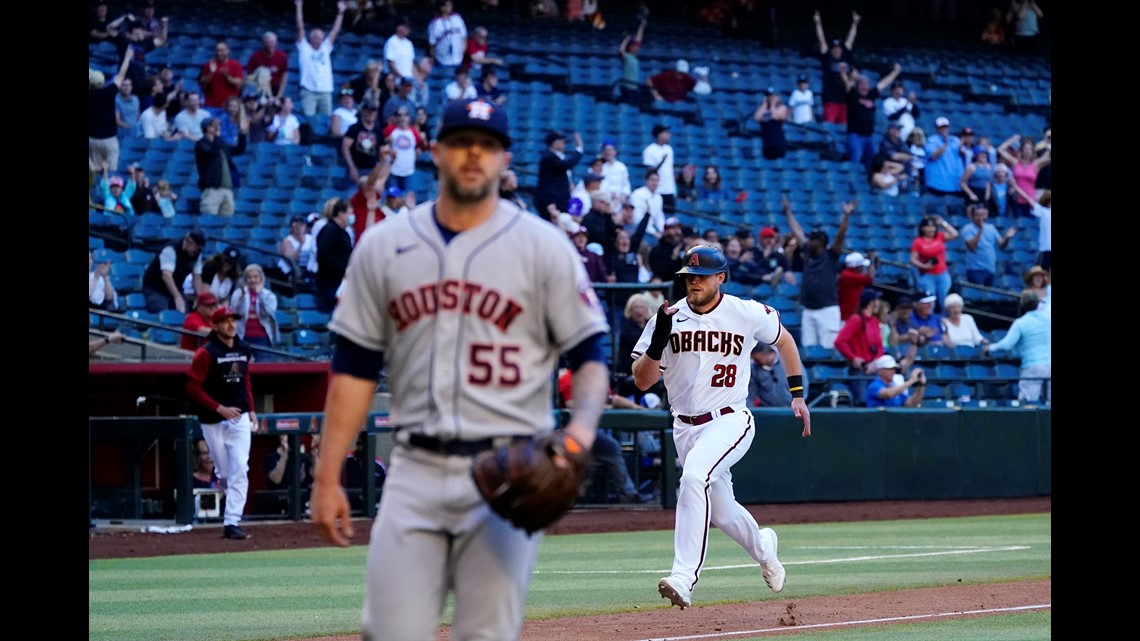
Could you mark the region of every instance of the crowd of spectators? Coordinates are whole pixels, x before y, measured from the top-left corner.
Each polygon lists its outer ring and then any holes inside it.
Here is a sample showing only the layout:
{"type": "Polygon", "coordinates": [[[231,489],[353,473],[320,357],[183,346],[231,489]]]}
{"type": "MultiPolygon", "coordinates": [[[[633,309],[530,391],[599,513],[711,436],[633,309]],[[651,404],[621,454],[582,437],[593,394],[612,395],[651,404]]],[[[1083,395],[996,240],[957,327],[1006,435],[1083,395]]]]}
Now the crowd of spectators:
{"type": "MultiPolygon", "coordinates": [[[[834,203],[843,212],[837,229],[804,228],[784,197],[785,229],[693,229],[674,217],[694,203],[742,202],[722,177],[716,157],[680,158],[670,141],[687,133],[658,122],[642,148],[621,150],[611,138],[587,141],[576,132],[549,131],[538,158],[521,159],[538,167],[533,199],[520,198],[516,174],[504,175],[503,194],[564,228],[596,282],[671,284],[679,255],[698,241],[722,244],[729,258],[731,281],[750,287],[788,288],[798,300],[800,345],[839,349],[852,368],[865,373],[891,346],[933,343],[984,345],[989,342],[962,308],[969,294],[955,291],[955,279],[991,288],[998,282],[998,258],[1031,217],[1039,221],[1037,277],[1048,283],[1051,258],[1051,129],[1038,142],[1016,132],[995,147],[966,126],[953,133],[948,117],[936,115],[932,135],[917,125],[927,114],[915,92],[899,80],[899,63],[875,79],[857,67],[853,50],[862,17],[854,11],[845,38],[827,39],[819,11],[814,14],[821,79],[800,75],[788,96],[774,86],[763,90],[752,117],[758,125],[764,159],[781,159],[789,149],[784,127],[823,122],[846,127],[845,160],[864,167],[874,194],[920,198],[926,214],[910,247],[917,302],[900,299],[876,342],[886,300],[866,294],[876,277],[877,255],[846,240],[856,200],[834,203]],[[857,319],[866,345],[848,354],[849,336],[836,340],[857,319]],[[961,242],[968,253],[965,265],[947,262],[947,245],[961,242]],[[888,121],[886,132],[873,132],[880,115],[888,121]]],[[[345,195],[320,217],[333,224],[315,230],[310,217],[295,215],[277,244],[280,261],[266,266],[244,265],[228,284],[201,280],[205,237],[196,230],[161,250],[142,282],[148,308],[193,312],[206,291],[240,311],[236,295],[248,306],[238,330],[246,341],[275,346],[282,338],[268,309],[276,300],[268,281],[282,277],[301,291],[317,292],[321,310],[332,312],[347,256],[365,229],[416,204],[413,176],[430,149],[433,118],[448,101],[479,97],[500,107],[510,98],[497,73],[508,61],[494,51],[486,26],[470,27],[451,0],[439,2],[426,23],[395,13],[390,2],[365,11],[356,3],[338,2],[329,31],[306,25],[304,0],[295,0],[296,51],[278,48],[277,34],[266,30],[245,64],[230,57],[231,40],[219,39],[190,89],[178,80],[169,66],[148,65],[147,54],[168,44],[172,27],[149,0],[142,0],[138,13],[110,16],[106,2],[94,5],[89,40],[114,42],[123,62],[110,83],[99,70],[90,70],[90,168],[95,178],[92,203],[129,216],[154,211],[170,218],[182,208],[171,181],[159,179],[153,191],[141,167],[131,167],[129,179],[118,174],[118,139],[132,137],[193,140],[200,215],[232,215],[242,177],[232,159],[254,142],[301,145],[304,124],[326,115],[320,136],[337,139],[344,170],[345,195]],[[343,29],[382,36],[377,55],[352,78],[333,71],[336,40],[343,29]],[[431,80],[444,79],[442,95],[432,95],[431,80]],[[295,54],[297,77],[288,72],[295,54]]],[[[614,98],[650,110],[654,104],[692,101],[708,90],[708,72],[680,59],[644,78],[639,57],[650,21],[639,13],[634,33],[622,34],[614,98]]],[[[1002,24],[1012,22],[1020,49],[1035,47],[1042,11],[1030,0],[1014,0],[1002,24]]],[[[1007,42],[1010,34],[991,23],[983,37],[1007,42]]],[[[620,313],[634,297],[627,292],[607,303],[620,313]]],[[[1038,301],[1045,300],[1044,286],[1034,279],[1038,301]]]]}

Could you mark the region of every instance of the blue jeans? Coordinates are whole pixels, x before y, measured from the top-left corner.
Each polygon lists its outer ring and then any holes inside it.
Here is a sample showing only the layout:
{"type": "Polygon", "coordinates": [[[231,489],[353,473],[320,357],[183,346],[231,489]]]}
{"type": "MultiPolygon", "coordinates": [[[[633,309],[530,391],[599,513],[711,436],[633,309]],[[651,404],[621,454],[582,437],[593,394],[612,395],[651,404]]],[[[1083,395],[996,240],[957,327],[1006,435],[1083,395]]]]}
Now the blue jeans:
{"type": "Polygon", "coordinates": [[[981,269],[967,269],[965,273],[966,281],[971,283],[989,287],[993,287],[997,275],[992,271],[981,269]]]}
{"type": "Polygon", "coordinates": [[[861,164],[865,167],[869,167],[871,162],[874,157],[876,152],[873,141],[873,137],[869,136],[864,136],[848,132],[846,140],[848,156],[851,162],[861,164]]]}
{"type": "Polygon", "coordinates": [[[938,275],[926,274],[919,274],[917,278],[920,291],[931,291],[936,295],[937,299],[934,306],[935,313],[943,313],[943,301],[950,291],[952,280],[949,270],[938,275]]]}

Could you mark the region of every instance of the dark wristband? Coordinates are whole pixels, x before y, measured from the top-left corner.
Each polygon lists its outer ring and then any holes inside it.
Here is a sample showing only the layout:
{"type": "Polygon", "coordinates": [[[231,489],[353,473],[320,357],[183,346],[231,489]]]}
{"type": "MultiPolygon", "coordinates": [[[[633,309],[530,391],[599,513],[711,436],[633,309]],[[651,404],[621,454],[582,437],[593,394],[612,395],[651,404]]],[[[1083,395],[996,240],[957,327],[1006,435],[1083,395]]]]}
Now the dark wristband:
{"type": "Polygon", "coordinates": [[[789,390],[793,398],[804,398],[803,375],[789,375],[787,379],[789,386],[789,390]]]}

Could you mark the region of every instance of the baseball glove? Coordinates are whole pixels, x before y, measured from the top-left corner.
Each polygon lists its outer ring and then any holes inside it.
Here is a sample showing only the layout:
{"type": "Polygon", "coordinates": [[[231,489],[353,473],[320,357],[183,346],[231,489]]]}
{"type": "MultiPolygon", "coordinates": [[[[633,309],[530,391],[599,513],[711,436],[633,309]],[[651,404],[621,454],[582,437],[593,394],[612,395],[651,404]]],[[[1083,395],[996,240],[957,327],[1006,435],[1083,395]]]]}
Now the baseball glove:
{"type": "Polygon", "coordinates": [[[495,512],[529,534],[547,527],[572,507],[578,498],[590,467],[591,459],[590,452],[564,430],[558,430],[538,440],[518,441],[480,455],[474,460],[471,474],[480,493],[495,512]]]}

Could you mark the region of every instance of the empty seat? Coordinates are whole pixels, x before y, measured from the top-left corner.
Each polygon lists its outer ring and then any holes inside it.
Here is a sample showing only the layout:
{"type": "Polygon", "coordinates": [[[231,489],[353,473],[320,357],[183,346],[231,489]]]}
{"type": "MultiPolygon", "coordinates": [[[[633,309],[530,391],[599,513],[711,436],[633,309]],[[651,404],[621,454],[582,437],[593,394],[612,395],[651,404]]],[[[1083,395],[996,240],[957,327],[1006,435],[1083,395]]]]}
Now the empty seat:
{"type": "Polygon", "coordinates": [[[145,310],[146,306],[146,302],[145,295],[140,292],[132,292],[125,295],[120,301],[125,304],[125,309],[134,309],[145,310]]]}
{"type": "Polygon", "coordinates": [[[294,297],[297,309],[300,310],[315,310],[317,307],[317,300],[314,294],[300,293],[294,297]]]}
{"type": "MultiPolygon", "coordinates": [[[[277,322],[279,330],[283,332],[291,332],[298,328],[296,314],[290,309],[284,309],[279,306],[275,313],[275,318],[277,322]]],[[[279,296],[279,303],[281,299],[279,296]]]]}
{"type": "Polygon", "coordinates": [[[322,335],[315,331],[304,329],[299,329],[293,332],[293,345],[296,347],[306,351],[314,351],[319,349],[323,346],[322,335]]]}
{"type": "Polygon", "coordinates": [[[141,275],[132,273],[124,274],[111,273],[111,284],[119,294],[122,295],[141,291],[141,275]]]}
{"type": "Polygon", "coordinates": [[[179,345],[181,340],[181,335],[178,331],[158,328],[151,328],[147,334],[149,340],[165,345],[179,345]]]}
{"type": "Polygon", "coordinates": [[[800,346],[801,359],[805,361],[810,361],[831,360],[837,358],[835,351],[818,344],[806,346],[800,346]]]}
{"type": "Polygon", "coordinates": [[[133,265],[140,265],[144,267],[148,265],[154,257],[154,253],[142,249],[134,248],[128,248],[124,254],[124,259],[126,263],[133,265]]]}
{"type": "Polygon", "coordinates": [[[158,313],[158,320],[164,324],[180,327],[185,319],[185,314],[176,310],[163,310],[158,313]]]}
{"type": "Polygon", "coordinates": [[[297,327],[321,332],[326,331],[330,320],[330,315],[315,309],[299,309],[296,315],[296,323],[297,327]]]}

